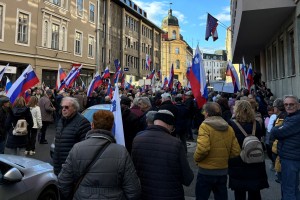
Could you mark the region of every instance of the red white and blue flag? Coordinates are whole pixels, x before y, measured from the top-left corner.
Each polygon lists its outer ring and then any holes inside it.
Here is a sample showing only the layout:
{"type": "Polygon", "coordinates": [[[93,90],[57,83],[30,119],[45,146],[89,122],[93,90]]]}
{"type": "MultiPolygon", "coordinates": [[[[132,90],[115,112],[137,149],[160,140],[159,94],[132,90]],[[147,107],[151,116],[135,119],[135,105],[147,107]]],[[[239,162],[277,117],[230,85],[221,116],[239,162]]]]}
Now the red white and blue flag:
{"type": "Polygon", "coordinates": [[[88,88],[87,93],[87,97],[90,97],[91,96],[93,91],[102,84],[102,80],[100,74],[97,72],[94,77],[94,78],[91,82],[88,88]]]}
{"type": "Polygon", "coordinates": [[[251,88],[254,83],[253,76],[253,72],[251,63],[250,62],[249,67],[247,73],[247,85],[249,92],[251,88]]]}
{"type": "Polygon", "coordinates": [[[31,65],[28,65],[28,66],[23,72],[19,78],[14,82],[9,90],[6,95],[9,99],[10,97],[10,102],[13,104],[17,97],[22,96],[23,96],[26,90],[32,88],[30,87],[34,87],[38,82],[39,84],[39,80],[34,71],[31,65]]]}
{"type": "Polygon", "coordinates": [[[197,46],[194,57],[193,56],[192,66],[189,73],[189,77],[192,90],[194,96],[197,102],[198,108],[202,108],[202,107],[206,102],[208,97],[208,93],[206,79],[204,67],[201,53],[200,52],[199,46],[197,46]]]}
{"type": "Polygon", "coordinates": [[[148,75],[147,76],[146,80],[147,79],[153,79],[153,78],[155,74],[155,70],[151,70],[153,71],[148,75]]]}
{"type": "Polygon", "coordinates": [[[7,93],[11,87],[12,85],[12,83],[8,77],[7,76],[6,83],[5,92],[7,93]]]}
{"type": "Polygon", "coordinates": [[[248,88],[247,79],[247,69],[244,58],[243,57],[243,62],[241,66],[241,69],[240,69],[244,82],[245,89],[246,88],[248,88]]]}
{"type": "Polygon", "coordinates": [[[146,70],[150,70],[151,60],[149,55],[147,54],[146,53],[146,58],[145,62],[146,70]]]}
{"type": "Polygon", "coordinates": [[[3,75],[4,75],[7,68],[8,68],[9,64],[7,64],[0,72],[0,82],[2,79],[3,75]]]}
{"type": "Polygon", "coordinates": [[[240,84],[238,76],[238,74],[235,69],[231,62],[232,61],[228,61],[228,63],[226,71],[226,76],[231,76],[234,89],[234,93],[236,93],[239,89],[240,91],[240,84]]]}
{"type": "Polygon", "coordinates": [[[74,66],[71,71],[68,75],[65,80],[65,86],[68,88],[72,87],[74,82],[75,82],[76,79],[80,76],[80,72],[82,68],[82,65],[78,68],[76,70],[74,66]]]}
{"type": "Polygon", "coordinates": [[[168,84],[168,79],[169,78],[165,77],[163,82],[161,88],[165,89],[167,84],[168,84]]]}
{"type": "Polygon", "coordinates": [[[205,40],[209,41],[208,40],[211,35],[213,37],[213,41],[217,40],[218,38],[217,28],[218,24],[218,20],[208,13],[207,19],[206,30],[205,40]]]}
{"type": "Polygon", "coordinates": [[[107,66],[106,69],[105,69],[103,74],[102,77],[104,79],[110,78],[110,74],[109,69],[107,66]]]}
{"type": "Polygon", "coordinates": [[[173,89],[173,84],[174,76],[174,72],[173,63],[171,66],[168,82],[168,87],[169,89],[173,89]]]}
{"type": "Polygon", "coordinates": [[[160,69],[157,73],[157,76],[160,81],[162,80],[162,75],[160,69]]]}
{"type": "Polygon", "coordinates": [[[29,91],[31,89],[29,89],[25,91],[24,96],[24,97],[26,104],[29,102],[31,96],[31,92],[30,94],[29,91]]]}
{"type": "Polygon", "coordinates": [[[119,60],[117,59],[115,59],[114,62],[116,69],[116,73],[121,70],[121,66],[119,60]]]}
{"type": "Polygon", "coordinates": [[[60,64],[59,64],[57,76],[56,87],[56,89],[61,90],[63,87],[64,89],[65,84],[64,79],[66,78],[66,74],[63,69],[62,69],[60,64]]]}
{"type": "Polygon", "coordinates": [[[107,89],[106,96],[110,96],[108,97],[112,98],[112,91],[113,91],[110,80],[109,81],[107,89]]]}

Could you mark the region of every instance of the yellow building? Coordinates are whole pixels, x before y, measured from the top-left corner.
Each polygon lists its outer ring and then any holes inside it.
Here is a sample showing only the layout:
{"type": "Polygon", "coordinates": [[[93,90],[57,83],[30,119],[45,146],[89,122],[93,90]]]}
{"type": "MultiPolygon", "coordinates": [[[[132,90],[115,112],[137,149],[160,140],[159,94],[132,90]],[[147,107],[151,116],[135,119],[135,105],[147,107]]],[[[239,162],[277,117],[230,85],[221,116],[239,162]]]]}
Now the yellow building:
{"type": "Polygon", "coordinates": [[[180,33],[180,27],[178,21],[176,17],[172,15],[172,9],[170,9],[167,16],[162,20],[162,28],[165,32],[162,36],[162,43],[161,62],[162,66],[161,67],[161,71],[162,77],[169,77],[171,66],[173,63],[174,71],[174,84],[178,79],[182,84],[182,86],[187,86],[186,71],[189,64],[192,60],[193,51],[186,41],[184,41],[183,37],[180,33]]]}

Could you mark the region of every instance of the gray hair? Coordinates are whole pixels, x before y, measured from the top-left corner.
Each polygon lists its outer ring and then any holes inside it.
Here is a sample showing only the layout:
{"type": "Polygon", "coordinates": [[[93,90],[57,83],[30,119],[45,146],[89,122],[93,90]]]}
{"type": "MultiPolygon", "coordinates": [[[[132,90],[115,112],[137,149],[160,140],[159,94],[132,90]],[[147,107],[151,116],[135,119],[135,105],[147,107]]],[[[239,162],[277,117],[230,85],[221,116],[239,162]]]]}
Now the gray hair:
{"type": "Polygon", "coordinates": [[[139,97],[135,97],[133,100],[132,104],[136,106],[138,106],[139,97]]]}
{"type": "Polygon", "coordinates": [[[140,101],[144,104],[148,105],[150,108],[152,106],[149,98],[147,97],[141,97],[137,100],[140,101]]]}
{"type": "Polygon", "coordinates": [[[77,99],[73,97],[67,97],[69,96],[65,97],[64,97],[61,102],[61,104],[65,101],[70,101],[74,107],[76,111],[79,111],[80,110],[80,106],[77,99]]]}
{"type": "Polygon", "coordinates": [[[299,102],[299,100],[297,96],[293,95],[286,95],[283,97],[283,101],[285,101],[285,99],[290,98],[294,99],[298,104],[299,102]]]}
{"type": "Polygon", "coordinates": [[[152,123],[152,125],[154,121],[154,117],[157,112],[158,111],[148,111],[146,115],[146,121],[152,123]]]}

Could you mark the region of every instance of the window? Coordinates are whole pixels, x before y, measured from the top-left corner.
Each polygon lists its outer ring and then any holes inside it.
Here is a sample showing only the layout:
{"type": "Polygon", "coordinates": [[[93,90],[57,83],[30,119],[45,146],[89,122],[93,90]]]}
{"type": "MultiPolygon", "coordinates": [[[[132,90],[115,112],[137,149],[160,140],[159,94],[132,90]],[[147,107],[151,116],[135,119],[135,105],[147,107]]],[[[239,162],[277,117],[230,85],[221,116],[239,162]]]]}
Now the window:
{"type": "Polygon", "coordinates": [[[83,16],[83,0],[77,0],[77,15],[82,16],[83,16]]]}
{"type": "Polygon", "coordinates": [[[176,60],[176,69],[180,69],[180,61],[178,60],[176,60]]]}
{"type": "Polygon", "coordinates": [[[90,36],[89,37],[89,46],[88,44],[89,47],[88,52],[88,56],[92,58],[94,57],[94,47],[95,41],[94,37],[90,36]]]}
{"type": "Polygon", "coordinates": [[[4,6],[2,5],[0,5],[0,40],[3,40],[3,36],[4,26],[3,28],[4,24],[3,22],[4,20],[4,6]]]}
{"type": "Polygon", "coordinates": [[[21,12],[19,12],[18,19],[18,31],[17,42],[19,43],[28,44],[29,22],[29,15],[21,12]]]}
{"type": "Polygon", "coordinates": [[[104,63],[105,59],[105,48],[102,48],[102,63],[104,63]]]}
{"type": "Polygon", "coordinates": [[[287,37],[287,43],[288,43],[287,45],[288,49],[287,47],[288,53],[288,74],[289,76],[294,75],[296,74],[295,69],[295,58],[294,41],[294,30],[290,30],[287,35],[288,39],[287,37]]]}
{"type": "Polygon", "coordinates": [[[59,47],[59,25],[53,24],[52,25],[52,31],[51,44],[51,48],[53,49],[57,49],[58,51],[59,47]]]}
{"type": "Polygon", "coordinates": [[[90,3],[89,10],[89,21],[94,23],[95,21],[95,5],[90,3]]]}
{"type": "Polygon", "coordinates": [[[65,41],[66,33],[66,29],[64,26],[62,29],[62,50],[65,50],[65,45],[66,39],[65,41]]]}
{"type": "Polygon", "coordinates": [[[279,77],[281,78],[285,76],[285,72],[284,57],[284,43],[283,38],[280,38],[278,50],[279,55],[278,59],[279,57],[279,77]]]}
{"type": "Polygon", "coordinates": [[[48,21],[45,21],[44,24],[44,33],[43,46],[45,47],[49,46],[47,45],[48,43],[48,21]]]}
{"type": "Polygon", "coordinates": [[[61,0],[52,0],[53,2],[53,4],[60,6],[61,4],[61,0]]]}
{"type": "Polygon", "coordinates": [[[177,31],[173,30],[172,35],[172,39],[176,39],[176,32],[177,31]]]}
{"type": "Polygon", "coordinates": [[[82,55],[82,50],[81,52],[82,46],[82,33],[77,31],[76,30],[75,37],[75,55],[82,55]]]}
{"type": "Polygon", "coordinates": [[[277,49],[276,44],[273,44],[272,49],[272,65],[273,79],[274,79],[278,78],[277,65],[277,49]]]}
{"type": "Polygon", "coordinates": [[[272,76],[271,71],[271,48],[268,48],[267,51],[267,56],[266,54],[267,60],[267,74],[268,76],[267,77],[269,81],[272,80],[271,74],[272,76]]]}
{"type": "Polygon", "coordinates": [[[178,54],[179,54],[179,48],[175,48],[175,53],[178,54]]]}

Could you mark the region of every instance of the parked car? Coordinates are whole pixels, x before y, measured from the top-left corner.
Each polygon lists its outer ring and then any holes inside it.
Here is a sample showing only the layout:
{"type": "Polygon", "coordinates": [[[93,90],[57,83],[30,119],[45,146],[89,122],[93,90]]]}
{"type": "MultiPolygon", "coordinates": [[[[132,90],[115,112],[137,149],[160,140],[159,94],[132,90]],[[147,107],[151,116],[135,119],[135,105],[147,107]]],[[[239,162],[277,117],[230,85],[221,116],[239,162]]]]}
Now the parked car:
{"type": "MultiPolygon", "coordinates": [[[[99,105],[95,105],[88,108],[82,112],[82,114],[87,120],[88,118],[88,121],[92,122],[92,118],[94,113],[99,110],[111,110],[111,104],[97,104],[99,105]]],[[[51,145],[50,146],[50,155],[52,159],[53,157],[53,156],[55,145],[55,137],[51,145]]]]}
{"type": "Polygon", "coordinates": [[[19,156],[12,155],[0,154],[0,199],[7,199],[22,200],[26,199],[39,200],[59,200],[59,193],[57,185],[57,178],[53,172],[53,168],[50,164],[36,159],[19,156]]]}

